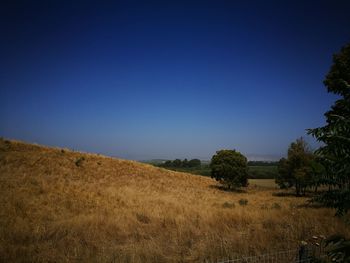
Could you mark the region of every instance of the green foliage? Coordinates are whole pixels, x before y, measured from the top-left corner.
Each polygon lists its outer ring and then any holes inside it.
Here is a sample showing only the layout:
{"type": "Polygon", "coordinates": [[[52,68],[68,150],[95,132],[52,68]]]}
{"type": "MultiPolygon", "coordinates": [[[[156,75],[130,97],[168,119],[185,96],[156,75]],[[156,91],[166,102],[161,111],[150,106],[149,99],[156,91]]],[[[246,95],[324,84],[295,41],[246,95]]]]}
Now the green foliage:
{"type": "Polygon", "coordinates": [[[161,163],[159,166],[164,167],[172,167],[173,165],[173,164],[171,160],[169,160],[165,161],[162,165],[161,163]]]}
{"type": "MultiPolygon", "coordinates": [[[[163,160],[155,162],[151,162],[153,165],[171,170],[201,175],[206,176],[211,176],[211,170],[208,162],[203,162],[198,159],[194,159],[188,160],[186,159],[180,162],[176,161],[175,163],[171,160],[163,161],[163,160]]],[[[277,162],[253,161],[248,161],[248,179],[272,179],[276,178],[277,172],[278,174],[277,167],[277,162]]]]}
{"type": "Polygon", "coordinates": [[[327,124],[325,126],[313,129],[309,129],[308,133],[314,136],[318,141],[323,143],[323,146],[319,148],[316,152],[325,168],[325,172],[320,182],[329,186],[329,191],[315,199],[324,204],[336,208],[339,215],[349,210],[350,182],[350,43],[341,49],[339,54],[334,55],[333,60],[333,64],[324,81],[328,91],[339,96],[339,98],[325,115],[327,124]]]}
{"type": "Polygon", "coordinates": [[[257,166],[262,167],[262,166],[266,167],[270,167],[270,166],[274,167],[277,166],[278,162],[266,161],[248,161],[248,166],[257,166]]]}
{"type": "Polygon", "coordinates": [[[221,150],[216,152],[216,154],[212,157],[210,166],[211,170],[211,177],[215,179],[225,185],[229,188],[235,188],[249,185],[248,184],[248,175],[247,158],[239,152],[234,150],[221,150]]]}
{"type": "Polygon", "coordinates": [[[276,165],[266,165],[258,166],[254,164],[255,165],[249,165],[250,162],[248,162],[248,171],[249,179],[272,179],[276,178],[278,171],[277,167],[277,163],[273,163],[276,165]]]}
{"type": "Polygon", "coordinates": [[[179,159],[175,159],[173,162],[173,167],[182,167],[182,161],[179,159]]]}
{"type": "Polygon", "coordinates": [[[200,167],[201,165],[201,161],[198,159],[191,159],[188,163],[188,167],[200,167]]]}
{"type": "Polygon", "coordinates": [[[289,164],[286,158],[281,158],[278,164],[278,174],[276,178],[276,182],[282,189],[289,188],[293,186],[294,186],[294,180],[293,176],[289,167],[289,164]]]}
{"type": "Polygon", "coordinates": [[[306,188],[312,186],[314,182],[314,173],[313,166],[316,166],[315,161],[316,163],[313,153],[309,149],[307,144],[302,137],[291,144],[288,150],[288,155],[287,159],[283,158],[279,161],[278,166],[278,175],[276,178],[276,183],[282,188],[286,188],[295,187],[297,196],[301,194],[301,193],[305,194],[306,188]]]}
{"type": "Polygon", "coordinates": [[[312,200],[320,203],[328,207],[331,207],[337,209],[337,210],[336,214],[340,216],[341,215],[342,215],[350,210],[350,193],[349,189],[329,189],[329,190],[321,194],[312,200]]]}
{"type": "Polygon", "coordinates": [[[327,252],[327,254],[330,258],[332,262],[350,262],[350,240],[347,240],[344,236],[340,235],[335,235],[328,237],[325,241],[327,252]]]}
{"type": "Polygon", "coordinates": [[[211,171],[208,164],[202,164],[201,160],[197,159],[193,159],[189,160],[185,159],[182,161],[179,159],[173,160],[175,161],[168,160],[162,163],[153,163],[153,165],[175,171],[190,173],[200,175],[206,176],[210,176],[211,172],[211,171]]]}
{"type": "Polygon", "coordinates": [[[201,161],[198,159],[192,159],[189,161],[186,159],[182,160],[178,159],[173,160],[175,161],[168,160],[163,163],[159,165],[160,167],[171,168],[187,168],[200,167],[201,165],[201,161]]]}

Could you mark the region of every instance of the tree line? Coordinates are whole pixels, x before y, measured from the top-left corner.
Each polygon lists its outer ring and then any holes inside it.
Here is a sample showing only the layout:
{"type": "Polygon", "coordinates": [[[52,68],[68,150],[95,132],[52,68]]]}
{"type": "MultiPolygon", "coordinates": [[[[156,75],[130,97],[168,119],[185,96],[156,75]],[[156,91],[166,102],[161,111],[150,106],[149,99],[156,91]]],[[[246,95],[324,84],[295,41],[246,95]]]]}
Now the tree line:
{"type": "Polygon", "coordinates": [[[248,166],[275,166],[279,163],[278,162],[272,161],[248,161],[248,166]]]}
{"type": "Polygon", "coordinates": [[[169,168],[191,168],[200,167],[201,165],[201,160],[197,159],[195,159],[187,160],[186,158],[182,160],[181,159],[169,160],[168,160],[161,164],[159,164],[160,167],[169,168]]]}

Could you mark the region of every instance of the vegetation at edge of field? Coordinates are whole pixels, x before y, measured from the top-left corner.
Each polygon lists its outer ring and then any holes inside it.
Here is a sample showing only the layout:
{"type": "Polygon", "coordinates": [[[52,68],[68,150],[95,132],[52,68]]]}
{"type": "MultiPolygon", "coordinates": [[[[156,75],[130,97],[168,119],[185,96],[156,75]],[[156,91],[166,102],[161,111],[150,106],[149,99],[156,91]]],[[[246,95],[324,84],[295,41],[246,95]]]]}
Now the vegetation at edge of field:
{"type": "MultiPolygon", "coordinates": [[[[267,166],[263,165],[259,166],[255,165],[253,166],[249,165],[249,161],[248,164],[248,177],[251,179],[275,179],[278,172],[277,167],[277,165],[269,165],[267,166]]],[[[189,173],[199,175],[206,176],[210,176],[211,174],[211,170],[209,164],[202,164],[201,166],[197,167],[168,167],[162,166],[163,168],[168,169],[174,171],[189,173]]],[[[155,164],[154,165],[159,167],[159,163],[155,164]]]]}

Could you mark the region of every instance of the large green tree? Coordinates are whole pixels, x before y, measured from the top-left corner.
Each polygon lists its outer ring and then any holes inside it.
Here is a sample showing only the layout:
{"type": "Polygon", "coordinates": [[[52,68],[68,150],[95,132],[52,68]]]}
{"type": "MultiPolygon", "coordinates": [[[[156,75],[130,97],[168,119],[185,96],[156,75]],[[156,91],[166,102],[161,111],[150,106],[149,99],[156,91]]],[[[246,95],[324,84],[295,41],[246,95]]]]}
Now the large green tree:
{"type": "Polygon", "coordinates": [[[237,151],[233,150],[221,150],[216,152],[216,154],[212,157],[210,166],[211,170],[211,177],[216,179],[229,188],[234,188],[246,186],[248,185],[248,172],[247,159],[244,155],[237,151]]]}
{"type": "Polygon", "coordinates": [[[279,161],[278,168],[278,175],[276,179],[276,183],[282,188],[286,188],[295,187],[297,195],[304,194],[307,187],[311,186],[313,182],[313,176],[314,172],[313,167],[314,158],[313,154],[310,150],[308,145],[302,137],[293,142],[290,146],[288,150],[288,155],[287,159],[283,158],[279,161]]]}
{"type": "Polygon", "coordinates": [[[325,113],[326,121],[326,126],[308,130],[308,133],[313,135],[318,141],[323,143],[323,146],[319,148],[316,152],[322,160],[323,164],[326,168],[326,172],[322,182],[329,186],[329,191],[319,197],[317,200],[327,205],[337,209],[338,214],[342,214],[350,209],[350,43],[341,49],[341,51],[333,57],[333,64],[323,83],[327,88],[328,92],[336,94],[338,98],[329,111],[325,113]]]}

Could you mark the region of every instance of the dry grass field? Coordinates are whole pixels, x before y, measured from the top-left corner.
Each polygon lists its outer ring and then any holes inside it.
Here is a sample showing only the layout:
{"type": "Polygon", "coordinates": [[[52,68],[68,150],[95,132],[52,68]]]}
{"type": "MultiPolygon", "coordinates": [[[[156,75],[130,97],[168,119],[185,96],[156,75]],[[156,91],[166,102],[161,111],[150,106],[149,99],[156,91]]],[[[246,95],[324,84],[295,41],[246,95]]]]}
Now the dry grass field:
{"type": "Polygon", "coordinates": [[[306,199],[291,196],[283,197],[272,196],[275,189],[254,184],[244,192],[226,192],[218,188],[216,182],[209,178],[171,171],[132,161],[121,160],[93,154],[89,154],[10,141],[0,140],[0,262],[111,262],[114,258],[115,262],[196,262],[208,259],[228,258],[237,255],[256,254],[295,247],[301,240],[309,238],[314,235],[340,233],[350,236],[350,231],[344,220],[334,217],[334,211],[323,208],[312,208],[304,206],[306,199]],[[243,206],[241,199],[245,199],[249,202],[243,206]]]}
{"type": "Polygon", "coordinates": [[[259,187],[273,189],[279,189],[278,185],[275,183],[275,179],[249,179],[249,186],[252,187],[259,187]]]}

